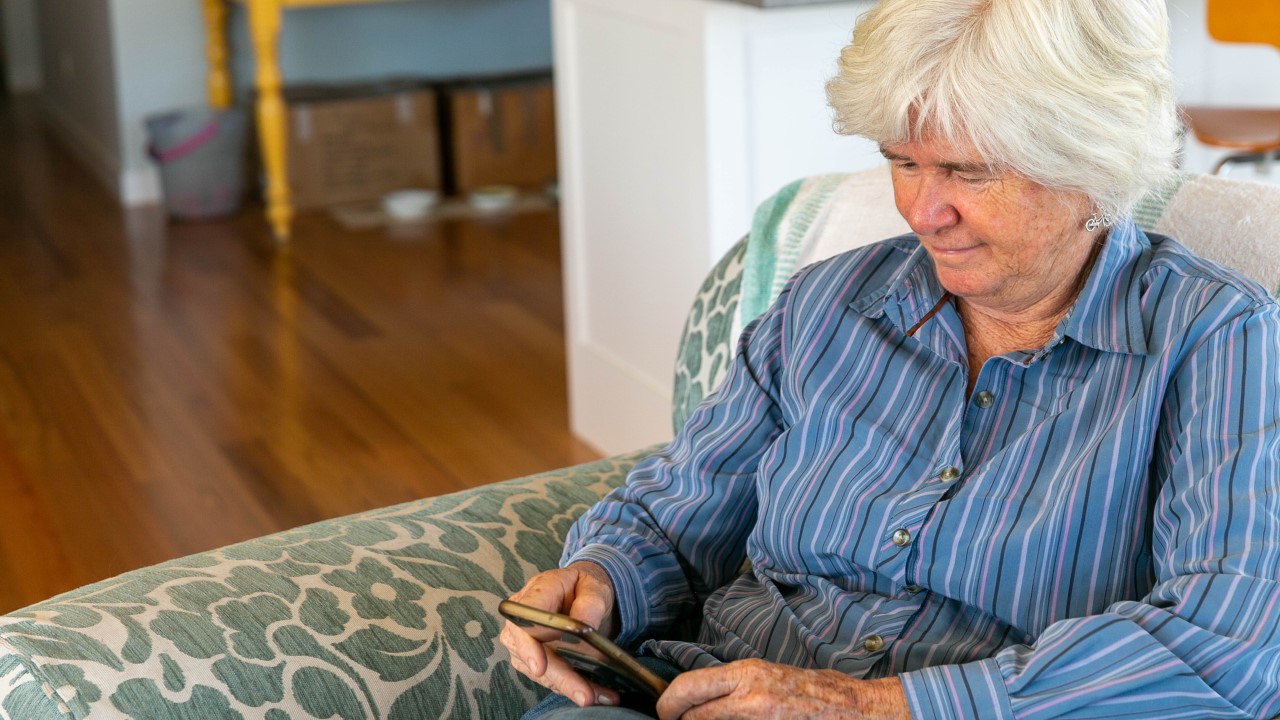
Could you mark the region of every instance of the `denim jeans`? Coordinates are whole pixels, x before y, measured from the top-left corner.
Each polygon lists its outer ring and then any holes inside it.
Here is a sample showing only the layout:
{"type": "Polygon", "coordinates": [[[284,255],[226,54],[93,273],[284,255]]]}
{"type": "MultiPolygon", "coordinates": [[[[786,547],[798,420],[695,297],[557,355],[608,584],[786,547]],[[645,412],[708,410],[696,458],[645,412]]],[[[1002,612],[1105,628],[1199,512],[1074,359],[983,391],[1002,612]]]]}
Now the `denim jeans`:
{"type": "MultiPolygon", "coordinates": [[[[627,694],[622,695],[622,703],[621,707],[603,706],[580,708],[570,700],[562,696],[553,694],[531,709],[523,716],[522,720],[640,720],[657,717],[654,711],[654,702],[646,696],[627,694]]],[[[639,662],[667,681],[674,679],[682,670],[676,666],[659,658],[643,656],[636,658],[639,662]]]]}

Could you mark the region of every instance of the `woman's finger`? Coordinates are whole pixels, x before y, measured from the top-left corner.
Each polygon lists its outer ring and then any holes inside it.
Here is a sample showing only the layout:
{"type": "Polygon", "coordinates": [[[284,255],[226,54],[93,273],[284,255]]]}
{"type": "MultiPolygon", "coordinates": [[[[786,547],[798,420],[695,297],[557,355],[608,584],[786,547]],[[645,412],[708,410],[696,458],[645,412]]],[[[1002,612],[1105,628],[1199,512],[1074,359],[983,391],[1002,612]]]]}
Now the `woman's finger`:
{"type": "Polygon", "coordinates": [[[578,562],[570,566],[577,574],[572,592],[572,601],[567,614],[588,624],[605,635],[612,635],[612,615],[614,607],[614,593],[612,583],[604,569],[598,565],[588,562],[578,562]]]}
{"type": "Polygon", "coordinates": [[[579,674],[561,658],[531,637],[520,627],[508,622],[500,635],[501,642],[510,652],[512,665],[516,670],[543,686],[572,700],[582,706],[596,704],[617,705],[620,699],[616,692],[589,682],[579,674]]]}
{"type": "Polygon", "coordinates": [[[576,572],[559,569],[540,573],[528,581],[525,586],[510,597],[513,601],[552,612],[562,612],[572,590],[576,572]]]}
{"type": "MultiPolygon", "coordinates": [[[[514,658],[519,657],[534,679],[546,671],[546,653],[541,643],[558,639],[560,633],[550,628],[518,626],[508,620],[500,633],[500,641],[514,658]]],[[[560,569],[540,573],[529,580],[524,587],[512,595],[512,600],[533,607],[553,612],[561,612],[569,599],[566,594],[572,586],[576,572],[560,569]]]]}
{"type": "Polygon", "coordinates": [[[499,639],[502,645],[507,649],[513,660],[518,660],[535,675],[541,675],[546,669],[546,653],[542,642],[530,635],[527,631],[507,620],[500,634],[499,639]]]}
{"type": "Polygon", "coordinates": [[[565,661],[553,652],[546,652],[547,663],[546,670],[537,681],[557,693],[572,700],[578,705],[584,707],[597,704],[609,704],[616,705],[618,701],[617,693],[589,682],[579,674],[565,661]]]}
{"type": "Polygon", "coordinates": [[[738,687],[741,680],[741,673],[732,664],[684,672],[675,678],[659,700],[656,708],[661,720],[676,720],[691,709],[708,703],[718,698],[732,694],[738,687]]]}

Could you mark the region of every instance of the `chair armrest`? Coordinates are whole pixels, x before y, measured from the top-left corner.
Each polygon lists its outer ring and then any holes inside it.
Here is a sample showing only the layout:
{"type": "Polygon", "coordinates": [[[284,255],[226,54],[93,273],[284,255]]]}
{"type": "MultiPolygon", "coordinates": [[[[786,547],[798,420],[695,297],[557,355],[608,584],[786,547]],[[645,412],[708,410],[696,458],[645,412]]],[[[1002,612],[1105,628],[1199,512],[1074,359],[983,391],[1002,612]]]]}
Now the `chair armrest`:
{"type": "Polygon", "coordinates": [[[592,463],[323,522],[123,574],[0,617],[0,718],[28,720],[97,717],[425,718],[516,717],[544,692],[515,672],[496,638],[500,628],[496,605],[537,572],[557,565],[565,532],[580,513],[623,480],[630,467],[649,450],[592,463]]]}

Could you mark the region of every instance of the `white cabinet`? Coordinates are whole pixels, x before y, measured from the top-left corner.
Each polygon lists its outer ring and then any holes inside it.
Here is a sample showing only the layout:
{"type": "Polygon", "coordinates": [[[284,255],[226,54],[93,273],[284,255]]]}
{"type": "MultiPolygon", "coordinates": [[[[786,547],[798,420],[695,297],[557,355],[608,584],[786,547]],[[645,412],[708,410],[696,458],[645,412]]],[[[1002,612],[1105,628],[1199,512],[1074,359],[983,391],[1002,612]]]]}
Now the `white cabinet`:
{"type": "Polygon", "coordinates": [[[858,15],[872,5],[868,1],[768,9],[717,0],[552,0],[571,411],[573,432],[605,453],[621,452],[669,438],[672,371],[681,326],[698,285],[717,258],[748,230],[754,206],[788,181],[817,172],[857,170],[881,162],[872,143],[832,133],[823,87],[858,15]]]}

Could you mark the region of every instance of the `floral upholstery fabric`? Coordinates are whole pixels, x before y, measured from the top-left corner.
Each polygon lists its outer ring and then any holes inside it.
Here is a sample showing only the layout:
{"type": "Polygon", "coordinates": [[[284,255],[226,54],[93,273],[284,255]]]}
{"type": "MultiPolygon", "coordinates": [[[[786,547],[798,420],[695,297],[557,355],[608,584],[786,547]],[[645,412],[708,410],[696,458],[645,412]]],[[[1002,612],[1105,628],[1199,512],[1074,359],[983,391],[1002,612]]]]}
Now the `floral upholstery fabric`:
{"type": "Polygon", "coordinates": [[[725,375],[734,351],[732,326],[738,309],[747,244],[746,237],[733,246],[709,273],[696,295],[682,333],[675,370],[673,398],[673,427],[677,432],[689,414],[706,395],[716,388],[725,375]]]}
{"type": "Polygon", "coordinates": [[[514,718],[540,698],[542,690],[514,672],[496,639],[500,626],[496,605],[537,572],[556,565],[568,527],[584,509],[621,481],[644,452],[325,522],[128,573],[0,617],[0,719],[109,718],[218,720],[312,718],[366,719],[514,718]]]}

